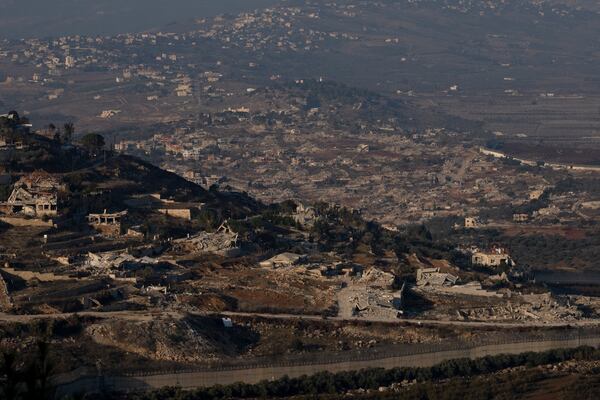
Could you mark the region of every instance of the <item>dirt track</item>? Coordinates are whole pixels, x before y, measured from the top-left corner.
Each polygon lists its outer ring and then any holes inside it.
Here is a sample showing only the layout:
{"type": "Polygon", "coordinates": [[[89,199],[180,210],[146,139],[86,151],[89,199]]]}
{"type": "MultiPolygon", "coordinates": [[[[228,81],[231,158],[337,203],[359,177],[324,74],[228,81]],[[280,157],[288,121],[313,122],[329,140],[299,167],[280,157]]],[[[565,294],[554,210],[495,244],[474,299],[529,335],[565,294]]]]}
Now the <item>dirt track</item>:
{"type": "MultiPolygon", "coordinates": [[[[290,319],[328,321],[352,321],[383,322],[387,323],[443,326],[484,327],[512,328],[521,327],[545,327],[549,328],[566,327],[589,327],[600,326],[600,320],[594,319],[581,320],[570,322],[554,322],[550,323],[538,322],[497,322],[475,321],[451,321],[416,319],[405,319],[401,318],[395,319],[369,317],[371,318],[358,317],[354,318],[332,317],[325,317],[314,315],[274,314],[263,313],[225,312],[217,313],[225,316],[258,317],[273,319],[290,319]]],[[[19,315],[0,313],[0,322],[15,322],[26,323],[38,319],[54,319],[67,318],[74,315],[102,318],[110,318],[134,321],[146,321],[165,316],[173,318],[182,318],[188,314],[172,311],[153,312],[147,311],[133,311],[101,312],[87,311],[89,312],[49,314],[19,315]]],[[[215,313],[192,313],[190,315],[214,315],[215,313]]]]}

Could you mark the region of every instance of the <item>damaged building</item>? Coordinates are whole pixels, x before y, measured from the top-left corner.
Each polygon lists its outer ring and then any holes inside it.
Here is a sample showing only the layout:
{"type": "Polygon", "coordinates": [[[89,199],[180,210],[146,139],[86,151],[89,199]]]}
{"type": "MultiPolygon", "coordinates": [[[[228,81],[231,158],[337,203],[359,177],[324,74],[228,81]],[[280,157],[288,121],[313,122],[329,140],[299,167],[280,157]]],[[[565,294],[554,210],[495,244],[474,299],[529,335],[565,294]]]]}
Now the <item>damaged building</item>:
{"type": "Polygon", "coordinates": [[[296,208],[295,212],[292,216],[295,222],[303,226],[309,226],[307,227],[313,226],[317,219],[317,215],[316,210],[312,207],[302,205],[304,204],[299,204],[296,208]]]}
{"type": "Polygon", "coordinates": [[[60,190],[64,188],[60,181],[57,177],[51,175],[44,171],[36,171],[28,175],[21,177],[15,184],[8,200],[0,205],[5,214],[14,215],[19,215],[33,217],[54,216],[58,215],[58,195],[60,190]]]}
{"type": "Polygon", "coordinates": [[[132,272],[149,265],[153,266],[157,264],[159,260],[149,257],[134,257],[126,252],[113,252],[95,253],[89,252],[82,263],[82,269],[90,272],[94,275],[98,275],[118,277],[123,277],[127,276],[132,272]]]}
{"type": "Polygon", "coordinates": [[[277,255],[267,260],[265,260],[259,263],[260,267],[271,268],[280,268],[291,267],[299,264],[303,262],[306,258],[306,256],[288,252],[286,252],[277,255]]]}
{"type": "Polygon", "coordinates": [[[224,222],[217,230],[216,232],[201,232],[198,234],[191,237],[181,239],[174,241],[174,247],[177,251],[201,253],[213,253],[225,256],[230,256],[238,254],[240,250],[238,246],[238,234],[231,230],[229,226],[224,222]]]}
{"type": "Polygon", "coordinates": [[[455,285],[458,280],[458,277],[448,273],[442,273],[439,268],[435,268],[422,268],[417,270],[417,286],[451,286],[455,285]]]}
{"type": "Polygon", "coordinates": [[[120,236],[122,229],[122,219],[127,215],[127,211],[123,211],[114,213],[107,213],[107,210],[104,210],[104,212],[99,214],[90,214],[87,216],[88,222],[94,229],[103,234],[109,236],[120,236]]]}

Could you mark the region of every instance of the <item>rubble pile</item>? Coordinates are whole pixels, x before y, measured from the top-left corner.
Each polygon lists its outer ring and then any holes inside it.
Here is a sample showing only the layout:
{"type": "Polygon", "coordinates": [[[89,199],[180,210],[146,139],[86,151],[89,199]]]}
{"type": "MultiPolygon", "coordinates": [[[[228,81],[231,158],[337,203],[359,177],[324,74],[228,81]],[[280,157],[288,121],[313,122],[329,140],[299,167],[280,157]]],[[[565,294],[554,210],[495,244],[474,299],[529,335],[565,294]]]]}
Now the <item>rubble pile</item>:
{"type": "Polygon", "coordinates": [[[347,285],[338,292],[338,304],[340,312],[339,315],[345,318],[368,318],[380,320],[387,320],[396,318],[402,303],[402,291],[396,292],[392,292],[391,287],[395,277],[391,274],[380,270],[376,268],[370,268],[364,272],[360,278],[348,282],[347,285]]]}
{"type": "Polygon", "coordinates": [[[177,240],[174,243],[174,247],[176,251],[202,253],[213,253],[225,256],[232,256],[240,250],[237,245],[238,241],[238,234],[227,228],[221,227],[218,231],[213,233],[207,232],[201,232],[194,236],[177,240]]]}
{"type": "Polygon", "coordinates": [[[127,321],[106,321],[100,324],[89,325],[86,329],[86,333],[97,343],[104,345],[113,346],[151,359],[184,362],[189,362],[209,360],[216,358],[216,354],[220,353],[220,347],[218,343],[214,343],[186,321],[168,318],[145,322],[135,323],[127,321]]]}
{"type": "Polygon", "coordinates": [[[372,287],[389,288],[392,284],[394,280],[394,276],[390,273],[382,271],[376,268],[369,268],[364,272],[359,280],[359,284],[366,284],[372,287]]]}
{"type": "Polygon", "coordinates": [[[578,320],[583,317],[583,313],[576,306],[562,305],[548,296],[550,301],[539,303],[533,303],[509,304],[500,306],[484,307],[457,310],[457,315],[459,319],[468,320],[480,320],[484,321],[491,320],[511,320],[516,321],[531,322],[535,321],[547,323],[552,322],[565,322],[578,320]]]}
{"type": "Polygon", "coordinates": [[[158,263],[158,260],[150,257],[145,256],[140,258],[135,257],[125,252],[116,252],[94,253],[89,252],[79,269],[90,273],[97,276],[105,276],[121,270],[131,269],[132,266],[137,265],[154,265],[158,263]]]}

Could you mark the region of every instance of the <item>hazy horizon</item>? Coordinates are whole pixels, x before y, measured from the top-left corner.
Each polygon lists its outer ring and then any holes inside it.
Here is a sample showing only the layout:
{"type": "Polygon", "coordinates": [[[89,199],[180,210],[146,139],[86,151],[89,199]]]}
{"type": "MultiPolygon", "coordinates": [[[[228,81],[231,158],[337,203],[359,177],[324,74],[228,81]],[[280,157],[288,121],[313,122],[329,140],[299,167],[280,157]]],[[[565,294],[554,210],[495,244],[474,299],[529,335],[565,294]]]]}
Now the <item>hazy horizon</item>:
{"type": "Polygon", "coordinates": [[[78,34],[87,35],[106,35],[147,30],[162,27],[174,22],[184,22],[192,18],[209,17],[224,13],[237,13],[274,4],[278,0],[106,0],[0,0],[0,37],[14,39],[32,37],[42,37],[78,34]]]}

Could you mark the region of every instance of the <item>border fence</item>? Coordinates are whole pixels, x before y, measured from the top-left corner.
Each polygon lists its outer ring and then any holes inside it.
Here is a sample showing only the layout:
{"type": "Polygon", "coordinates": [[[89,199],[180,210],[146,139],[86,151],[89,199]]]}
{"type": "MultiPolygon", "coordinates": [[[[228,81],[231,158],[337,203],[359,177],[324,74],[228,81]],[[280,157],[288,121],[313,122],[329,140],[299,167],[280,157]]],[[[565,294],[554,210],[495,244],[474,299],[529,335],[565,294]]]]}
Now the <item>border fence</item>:
{"type": "Polygon", "coordinates": [[[155,389],[166,386],[176,386],[184,388],[192,388],[239,382],[250,383],[257,383],[263,380],[273,380],[287,376],[291,378],[326,371],[331,373],[370,368],[429,367],[446,360],[462,358],[477,358],[492,355],[531,352],[540,352],[554,349],[587,346],[600,347],[600,329],[572,329],[567,331],[549,332],[516,333],[504,336],[490,330],[490,336],[476,341],[450,341],[432,344],[405,344],[391,345],[339,352],[320,352],[297,355],[287,355],[279,357],[259,358],[204,364],[191,368],[167,371],[126,371],[119,373],[103,373],[92,368],[81,368],[68,373],[55,376],[53,380],[59,395],[82,393],[121,392],[155,389]]]}

